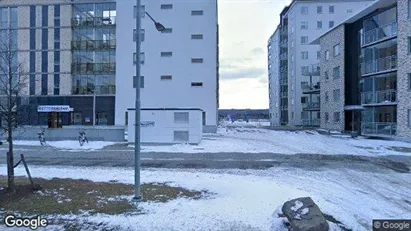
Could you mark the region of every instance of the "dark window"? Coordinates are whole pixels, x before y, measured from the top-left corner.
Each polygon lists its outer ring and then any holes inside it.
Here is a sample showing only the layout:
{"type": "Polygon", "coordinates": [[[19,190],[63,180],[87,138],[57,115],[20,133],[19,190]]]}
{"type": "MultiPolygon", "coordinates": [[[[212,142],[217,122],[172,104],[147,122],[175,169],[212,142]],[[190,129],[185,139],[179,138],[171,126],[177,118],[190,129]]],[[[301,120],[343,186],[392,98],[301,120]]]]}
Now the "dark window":
{"type": "Polygon", "coordinates": [[[193,34],[192,36],[191,34],[191,39],[195,40],[199,39],[203,39],[203,35],[201,34],[193,34]]]}
{"type": "Polygon", "coordinates": [[[411,37],[408,37],[408,53],[411,54],[411,37]]]}
{"type": "Polygon", "coordinates": [[[42,27],[47,27],[48,25],[48,6],[42,6],[42,27]]]}
{"type": "Polygon", "coordinates": [[[172,52],[161,52],[161,57],[172,57],[172,52]]]}
{"type": "Polygon", "coordinates": [[[301,103],[304,104],[308,102],[308,97],[301,97],[301,103]]]}
{"type": "Polygon", "coordinates": [[[201,58],[192,58],[191,61],[191,63],[203,63],[203,59],[201,58]]]}
{"type": "Polygon", "coordinates": [[[408,110],[408,127],[410,127],[411,129],[411,110],[408,110]]]}
{"type": "Polygon", "coordinates": [[[43,51],[42,54],[42,70],[40,70],[44,73],[47,73],[48,71],[48,53],[47,51],[43,51]]]}
{"type": "Polygon", "coordinates": [[[333,78],[335,79],[340,78],[341,73],[340,72],[340,67],[338,66],[339,67],[335,67],[333,70],[333,78]]]}
{"type": "Polygon", "coordinates": [[[35,27],[36,25],[36,6],[30,6],[30,27],[35,27]]]}
{"type": "Polygon", "coordinates": [[[411,74],[408,74],[408,90],[411,90],[411,74]]]}
{"type": "Polygon", "coordinates": [[[55,18],[59,18],[60,16],[60,5],[55,5],[54,8],[54,16],[55,18]]]}
{"type": "Polygon", "coordinates": [[[29,88],[30,94],[31,95],[35,95],[35,82],[36,82],[35,78],[35,74],[30,74],[29,78],[30,84],[29,88]]]}
{"type": "Polygon", "coordinates": [[[59,64],[60,62],[60,51],[55,51],[54,54],[54,62],[55,64],[59,64]]]}
{"type": "Polygon", "coordinates": [[[171,4],[161,4],[161,9],[173,9],[173,5],[171,4]]]}
{"type": "Polygon", "coordinates": [[[59,92],[60,88],[59,90],[60,82],[60,74],[54,74],[54,95],[59,95],[60,91],[59,92]]]}
{"type": "Polygon", "coordinates": [[[334,6],[329,6],[329,12],[330,14],[334,14],[334,6]]]}
{"type": "Polygon", "coordinates": [[[408,0],[408,18],[411,19],[411,0],[408,0]]]}
{"type": "Polygon", "coordinates": [[[340,112],[334,112],[334,116],[333,114],[334,118],[334,122],[340,122],[340,112]]]}
{"type": "Polygon", "coordinates": [[[181,142],[188,142],[189,140],[189,131],[174,131],[174,141],[181,142]]]}
{"type": "Polygon", "coordinates": [[[59,64],[55,64],[54,67],[54,72],[58,73],[59,71],[60,73],[60,65],[59,64]]]}
{"type": "Polygon", "coordinates": [[[47,50],[48,48],[48,29],[42,29],[42,50],[47,50]]]}
{"type": "Polygon", "coordinates": [[[47,95],[48,87],[48,75],[46,74],[42,74],[41,85],[41,94],[43,95],[47,95]]]}
{"type": "Polygon", "coordinates": [[[59,28],[55,28],[54,31],[54,40],[56,41],[60,41],[60,29],[59,28]]]}
{"type": "Polygon", "coordinates": [[[161,33],[172,33],[172,28],[167,28],[163,30],[162,29],[161,33]]]}
{"type": "Polygon", "coordinates": [[[30,73],[34,73],[35,71],[35,65],[36,57],[36,53],[32,51],[31,53],[30,51],[30,62],[29,69],[30,73]]]}
{"type": "Polygon", "coordinates": [[[322,14],[322,6],[317,6],[317,14],[322,14]]]}
{"type": "Polygon", "coordinates": [[[328,122],[329,122],[329,113],[327,112],[325,112],[325,121],[328,122]]]}
{"type": "Polygon", "coordinates": [[[192,12],[191,10],[191,15],[195,16],[202,15],[203,15],[203,11],[201,10],[193,10],[192,12]]]}
{"type": "Polygon", "coordinates": [[[36,38],[36,30],[34,29],[30,29],[30,50],[35,50],[36,38]]]}
{"type": "Polygon", "coordinates": [[[201,82],[192,82],[191,85],[193,87],[202,87],[203,85],[203,83],[201,82]]]}
{"type": "Polygon", "coordinates": [[[170,75],[162,75],[161,78],[161,80],[172,80],[172,76],[170,75]]]}
{"type": "MultiPolygon", "coordinates": [[[[144,88],[144,76],[140,76],[140,88],[144,88]]],[[[137,84],[136,76],[133,76],[133,88],[136,88],[137,84]]]]}

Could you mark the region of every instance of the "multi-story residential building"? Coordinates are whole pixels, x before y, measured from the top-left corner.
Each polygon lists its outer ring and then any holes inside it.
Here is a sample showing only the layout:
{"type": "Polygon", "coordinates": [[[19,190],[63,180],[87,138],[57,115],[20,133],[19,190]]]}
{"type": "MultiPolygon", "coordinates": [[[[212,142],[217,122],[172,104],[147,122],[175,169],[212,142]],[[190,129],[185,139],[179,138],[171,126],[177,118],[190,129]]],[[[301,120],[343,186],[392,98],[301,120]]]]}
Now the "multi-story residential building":
{"type": "MultiPolygon", "coordinates": [[[[58,127],[65,125],[126,125],[126,109],[134,107],[135,91],[133,87],[135,42],[133,40],[135,28],[135,1],[119,0],[1,0],[0,5],[1,33],[12,32],[13,40],[17,43],[18,61],[28,76],[28,83],[20,97],[22,123],[29,125],[48,125],[52,127],[58,127]]],[[[142,52],[141,56],[142,90],[141,99],[143,108],[197,108],[202,110],[204,130],[215,130],[217,123],[218,93],[218,43],[217,0],[183,2],[151,0],[142,0],[142,52]],[[157,32],[150,18],[145,15],[146,9],[157,20],[162,22],[168,28],[161,33],[157,32]]]]}
{"type": "Polygon", "coordinates": [[[280,105],[280,99],[279,95],[280,89],[280,78],[271,76],[278,75],[280,67],[280,28],[278,27],[274,33],[268,41],[268,60],[269,90],[269,112],[270,124],[273,126],[278,126],[281,124],[280,119],[280,112],[281,114],[280,105]]]}
{"type": "Polygon", "coordinates": [[[411,138],[411,20],[411,0],[379,0],[313,41],[312,43],[321,45],[322,56],[320,64],[321,74],[321,111],[323,115],[321,121],[321,127],[327,129],[334,129],[342,131],[355,131],[368,136],[393,136],[411,138]]]}
{"type": "Polygon", "coordinates": [[[280,72],[275,74],[273,72],[271,78],[276,78],[280,79],[280,88],[279,99],[281,112],[280,115],[280,124],[285,125],[297,125],[318,126],[320,117],[319,74],[319,69],[318,64],[320,57],[320,49],[318,45],[310,45],[307,43],[341,22],[358,11],[364,8],[372,2],[372,0],[350,0],[346,1],[322,0],[293,0],[291,5],[285,8],[280,15],[281,21],[279,26],[280,30],[280,72]]]}

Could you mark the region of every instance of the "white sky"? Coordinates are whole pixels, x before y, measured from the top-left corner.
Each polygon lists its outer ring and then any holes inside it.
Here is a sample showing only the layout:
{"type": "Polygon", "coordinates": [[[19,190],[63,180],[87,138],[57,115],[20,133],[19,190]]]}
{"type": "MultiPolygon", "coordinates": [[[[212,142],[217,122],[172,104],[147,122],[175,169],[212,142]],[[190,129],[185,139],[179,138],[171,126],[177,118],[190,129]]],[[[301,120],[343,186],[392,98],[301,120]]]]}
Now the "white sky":
{"type": "Polygon", "coordinates": [[[267,41],[274,31],[279,22],[279,15],[285,6],[290,4],[291,0],[218,0],[220,33],[220,109],[242,108],[261,109],[269,108],[268,89],[267,48],[267,41]]]}

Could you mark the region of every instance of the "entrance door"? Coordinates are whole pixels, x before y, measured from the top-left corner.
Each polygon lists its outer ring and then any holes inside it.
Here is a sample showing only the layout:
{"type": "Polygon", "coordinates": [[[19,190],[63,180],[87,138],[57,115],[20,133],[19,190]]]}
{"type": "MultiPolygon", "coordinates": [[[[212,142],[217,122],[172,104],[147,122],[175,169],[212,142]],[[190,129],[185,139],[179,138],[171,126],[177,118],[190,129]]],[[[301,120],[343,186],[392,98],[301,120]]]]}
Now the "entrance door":
{"type": "Polygon", "coordinates": [[[81,125],[83,124],[82,119],[82,113],[80,112],[72,112],[71,115],[71,124],[74,125],[81,125]]]}

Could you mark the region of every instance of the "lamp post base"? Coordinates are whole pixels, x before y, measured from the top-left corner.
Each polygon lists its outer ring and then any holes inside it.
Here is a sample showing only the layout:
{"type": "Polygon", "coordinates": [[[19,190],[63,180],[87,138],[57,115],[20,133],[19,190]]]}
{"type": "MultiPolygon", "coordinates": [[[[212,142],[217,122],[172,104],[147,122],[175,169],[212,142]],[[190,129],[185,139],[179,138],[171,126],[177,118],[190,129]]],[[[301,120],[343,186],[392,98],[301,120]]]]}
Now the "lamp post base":
{"type": "Polygon", "coordinates": [[[136,196],[132,198],[132,202],[141,202],[143,200],[142,196],[136,197],[136,196]]]}

